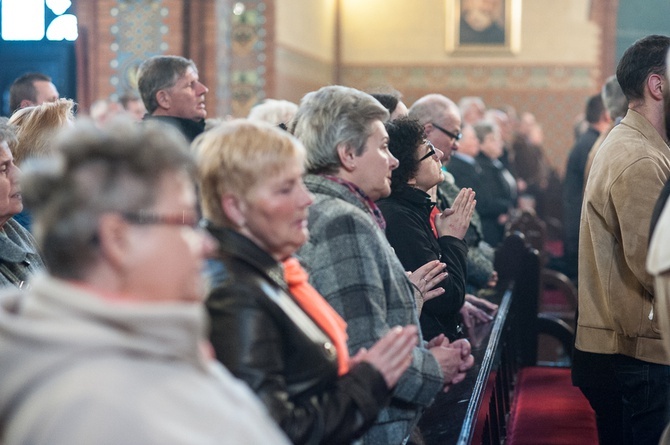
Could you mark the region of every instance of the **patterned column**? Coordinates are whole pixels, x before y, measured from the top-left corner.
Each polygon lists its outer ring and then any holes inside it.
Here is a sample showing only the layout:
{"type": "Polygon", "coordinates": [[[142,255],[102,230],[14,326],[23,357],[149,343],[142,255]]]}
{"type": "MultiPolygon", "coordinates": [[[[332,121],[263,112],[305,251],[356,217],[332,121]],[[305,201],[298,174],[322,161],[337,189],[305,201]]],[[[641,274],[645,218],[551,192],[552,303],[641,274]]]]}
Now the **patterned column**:
{"type": "Polygon", "coordinates": [[[268,30],[273,30],[274,5],[272,1],[247,0],[245,1],[217,0],[216,10],[218,26],[217,73],[217,115],[222,117],[226,116],[245,117],[252,106],[266,97],[268,70],[272,65],[274,58],[267,39],[273,42],[274,38],[268,30]]]}

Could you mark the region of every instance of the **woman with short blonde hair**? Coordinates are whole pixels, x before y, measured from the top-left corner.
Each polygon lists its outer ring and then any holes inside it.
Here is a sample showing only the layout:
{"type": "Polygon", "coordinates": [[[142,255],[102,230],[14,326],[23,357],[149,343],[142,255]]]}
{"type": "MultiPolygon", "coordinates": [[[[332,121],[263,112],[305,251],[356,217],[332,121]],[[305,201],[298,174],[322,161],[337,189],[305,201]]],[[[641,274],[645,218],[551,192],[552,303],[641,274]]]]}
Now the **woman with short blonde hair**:
{"type": "Polygon", "coordinates": [[[308,275],[292,255],[308,239],[307,214],[313,198],[302,182],[306,150],[298,140],[286,132],[269,124],[237,120],[222,125],[203,134],[194,142],[198,160],[201,200],[208,231],[220,244],[209,264],[211,287],[206,303],[211,320],[211,339],[217,358],[236,376],[246,382],[265,404],[269,412],[295,444],[350,443],[365,432],[388,402],[396,384],[413,359],[411,353],[418,339],[417,326],[392,329],[366,350],[354,349],[355,356],[350,358],[347,346],[346,323],[307,282],[308,275]]]}

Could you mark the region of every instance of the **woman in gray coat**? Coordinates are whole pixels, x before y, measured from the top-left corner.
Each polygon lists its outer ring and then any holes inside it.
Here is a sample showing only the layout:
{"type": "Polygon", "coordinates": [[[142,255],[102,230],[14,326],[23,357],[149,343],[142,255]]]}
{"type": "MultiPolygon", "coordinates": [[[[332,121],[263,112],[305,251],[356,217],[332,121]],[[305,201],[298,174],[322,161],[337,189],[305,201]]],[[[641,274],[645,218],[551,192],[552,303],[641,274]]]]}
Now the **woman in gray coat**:
{"type": "MultiPolygon", "coordinates": [[[[303,142],[307,151],[305,183],[315,198],[309,212],[310,239],[297,253],[310,271],[310,282],[340,314],[348,324],[348,344],[351,351],[369,347],[381,338],[393,325],[418,324],[418,310],[412,285],[384,234],[384,219],[374,202],[389,195],[391,173],[399,163],[388,150],[388,136],[383,123],[388,117],[388,111],[372,96],[357,90],[340,86],[329,86],[308,94],[302,100],[293,124],[294,135],[303,142]]],[[[425,344],[421,342],[414,350],[412,363],[397,384],[390,405],[380,413],[374,425],[363,438],[365,444],[400,444],[406,442],[423,409],[431,403],[436,393],[463,379],[464,373],[474,363],[466,340],[449,343],[442,335],[425,344]]]]}
{"type": "Polygon", "coordinates": [[[20,170],[14,163],[12,151],[16,146],[17,138],[12,127],[0,121],[0,287],[14,286],[20,288],[24,288],[29,277],[36,272],[44,268],[43,262],[40,256],[32,235],[12,218],[23,210],[23,204],[19,180],[20,170]]]}

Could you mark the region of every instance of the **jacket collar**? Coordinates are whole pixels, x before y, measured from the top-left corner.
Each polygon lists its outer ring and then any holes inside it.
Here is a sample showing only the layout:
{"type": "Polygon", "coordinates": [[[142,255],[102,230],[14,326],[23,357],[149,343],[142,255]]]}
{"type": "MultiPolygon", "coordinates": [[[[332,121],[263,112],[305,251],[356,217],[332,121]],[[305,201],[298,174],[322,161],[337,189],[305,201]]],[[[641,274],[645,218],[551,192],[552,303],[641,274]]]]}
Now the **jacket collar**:
{"type": "Polygon", "coordinates": [[[417,188],[407,185],[403,185],[398,189],[393,191],[389,198],[407,202],[417,207],[425,208],[430,211],[435,205],[435,203],[431,201],[430,196],[425,192],[417,188]]]}
{"type": "Polygon", "coordinates": [[[648,120],[641,114],[631,109],[629,109],[624,117],[619,124],[626,126],[631,127],[642,134],[647,139],[650,141],[650,146],[655,147],[664,147],[668,150],[668,145],[648,120]]]}
{"type": "Polygon", "coordinates": [[[179,129],[189,142],[191,142],[199,135],[204,132],[205,126],[205,120],[195,121],[193,120],[170,116],[159,116],[145,115],[144,120],[154,120],[164,122],[172,125],[179,129]]]}
{"type": "Polygon", "coordinates": [[[265,275],[275,283],[285,289],[288,289],[284,279],[283,266],[266,252],[245,236],[231,229],[215,226],[211,223],[207,221],[206,228],[210,234],[216,238],[219,243],[219,251],[221,254],[233,257],[245,262],[265,275]]]}
{"type": "Polygon", "coordinates": [[[344,200],[362,210],[366,213],[370,214],[370,210],[362,203],[359,198],[345,186],[327,179],[321,175],[307,174],[304,179],[304,182],[311,193],[320,194],[344,200]]]}

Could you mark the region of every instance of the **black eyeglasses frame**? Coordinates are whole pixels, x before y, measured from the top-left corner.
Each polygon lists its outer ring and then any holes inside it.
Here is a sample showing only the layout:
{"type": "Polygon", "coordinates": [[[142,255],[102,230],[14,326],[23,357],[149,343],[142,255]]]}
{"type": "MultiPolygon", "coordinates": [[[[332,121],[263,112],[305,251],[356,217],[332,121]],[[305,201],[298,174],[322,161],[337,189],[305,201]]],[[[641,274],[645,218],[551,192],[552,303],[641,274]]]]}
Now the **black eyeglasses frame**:
{"type": "Polygon", "coordinates": [[[434,146],[430,141],[426,140],[425,139],[424,144],[428,146],[429,150],[429,152],[427,153],[418,160],[418,162],[422,162],[424,160],[436,155],[435,147],[434,146]]]}
{"type": "Polygon", "coordinates": [[[431,125],[432,125],[440,131],[442,132],[456,141],[460,141],[462,137],[462,133],[454,133],[432,122],[431,121],[431,125]]]}

